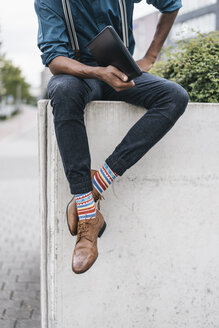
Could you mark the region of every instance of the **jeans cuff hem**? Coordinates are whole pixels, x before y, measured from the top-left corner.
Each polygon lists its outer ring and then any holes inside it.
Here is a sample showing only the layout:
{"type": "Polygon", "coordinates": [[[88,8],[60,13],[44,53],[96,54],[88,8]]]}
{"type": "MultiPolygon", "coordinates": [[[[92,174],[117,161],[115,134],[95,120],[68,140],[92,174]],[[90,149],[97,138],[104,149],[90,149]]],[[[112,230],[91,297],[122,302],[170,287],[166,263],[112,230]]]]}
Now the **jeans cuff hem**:
{"type": "Polygon", "coordinates": [[[109,157],[105,160],[106,163],[114,172],[120,176],[127,170],[127,164],[126,166],[123,160],[115,159],[113,159],[109,157]]]}
{"type": "Polygon", "coordinates": [[[75,195],[76,194],[84,193],[89,192],[93,190],[93,186],[91,180],[86,180],[88,181],[84,181],[79,183],[70,182],[70,188],[71,194],[75,195]]]}

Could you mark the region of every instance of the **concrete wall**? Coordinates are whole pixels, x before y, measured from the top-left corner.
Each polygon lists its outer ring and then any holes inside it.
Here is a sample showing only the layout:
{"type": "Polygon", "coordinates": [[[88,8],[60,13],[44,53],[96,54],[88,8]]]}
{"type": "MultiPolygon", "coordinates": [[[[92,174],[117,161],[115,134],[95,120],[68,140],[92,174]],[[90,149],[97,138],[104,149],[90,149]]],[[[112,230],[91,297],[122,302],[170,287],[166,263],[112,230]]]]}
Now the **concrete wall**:
{"type": "MultiPolygon", "coordinates": [[[[104,193],[105,199],[101,203],[101,209],[107,223],[107,229],[99,241],[99,257],[91,269],[82,275],[75,275],[71,270],[71,261],[75,240],[68,231],[65,215],[66,204],[71,198],[56,143],[53,126],[51,107],[47,105],[47,101],[40,101],[39,106],[39,130],[41,189],[42,257],[41,267],[42,279],[42,328],[53,328],[116,328],[208,328],[219,327],[219,260],[218,256],[219,242],[219,201],[219,173],[218,169],[219,157],[219,105],[201,104],[189,104],[185,113],[168,134],[139,161],[122,176],[117,178],[113,185],[104,193]]],[[[128,130],[144,113],[146,109],[119,102],[93,101],[86,106],[86,122],[92,159],[92,168],[99,168],[110,153],[128,130]]]]}

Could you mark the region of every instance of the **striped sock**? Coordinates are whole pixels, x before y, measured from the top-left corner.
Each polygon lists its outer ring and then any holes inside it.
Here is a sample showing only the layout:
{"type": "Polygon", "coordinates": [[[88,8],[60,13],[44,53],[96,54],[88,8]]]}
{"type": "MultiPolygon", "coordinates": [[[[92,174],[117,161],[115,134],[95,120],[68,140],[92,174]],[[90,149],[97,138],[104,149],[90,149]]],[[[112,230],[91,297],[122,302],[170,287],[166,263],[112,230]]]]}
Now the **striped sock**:
{"type": "Polygon", "coordinates": [[[114,180],[117,176],[117,174],[108,166],[106,162],[105,162],[103,166],[96,172],[93,178],[93,184],[96,189],[99,193],[101,193],[106,190],[109,186],[114,180]]]}
{"type": "Polygon", "coordinates": [[[88,219],[94,219],[96,216],[96,207],[93,196],[92,192],[91,191],[89,192],[75,195],[77,209],[79,220],[88,219]]]}

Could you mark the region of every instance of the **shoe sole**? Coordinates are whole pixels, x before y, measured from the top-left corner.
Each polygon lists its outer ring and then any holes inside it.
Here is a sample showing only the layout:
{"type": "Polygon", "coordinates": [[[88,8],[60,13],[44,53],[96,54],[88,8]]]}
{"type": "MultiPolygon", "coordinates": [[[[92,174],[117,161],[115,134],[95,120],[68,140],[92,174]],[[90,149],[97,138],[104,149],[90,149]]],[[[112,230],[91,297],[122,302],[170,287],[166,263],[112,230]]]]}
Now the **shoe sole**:
{"type": "Polygon", "coordinates": [[[104,223],[98,234],[99,239],[100,238],[104,232],[106,228],[106,223],[104,220],[104,223]]]}
{"type": "Polygon", "coordinates": [[[68,207],[70,203],[71,203],[75,196],[73,196],[73,197],[67,205],[66,210],[66,218],[68,227],[70,232],[72,236],[76,236],[77,234],[77,226],[76,229],[75,234],[72,233],[70,229],[70,227],[68,221],[68,207]]]}

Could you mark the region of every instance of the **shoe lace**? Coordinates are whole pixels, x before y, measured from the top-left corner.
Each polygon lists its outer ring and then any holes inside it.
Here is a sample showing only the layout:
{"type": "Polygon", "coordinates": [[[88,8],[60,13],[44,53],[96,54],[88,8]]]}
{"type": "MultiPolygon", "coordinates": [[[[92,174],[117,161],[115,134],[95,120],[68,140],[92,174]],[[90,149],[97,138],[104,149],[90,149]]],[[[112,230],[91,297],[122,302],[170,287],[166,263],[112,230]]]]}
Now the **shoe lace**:
{"type": "Polygon", "coordinates": [[[81,223],[79,223],[78,228],[78,237],[80,238],[86,236],[87,233],[89,228],[89,223],[85,221],[81,223]]]}

